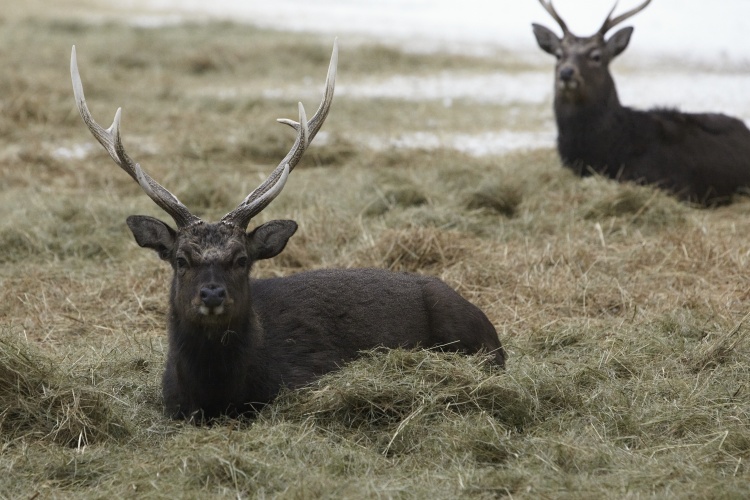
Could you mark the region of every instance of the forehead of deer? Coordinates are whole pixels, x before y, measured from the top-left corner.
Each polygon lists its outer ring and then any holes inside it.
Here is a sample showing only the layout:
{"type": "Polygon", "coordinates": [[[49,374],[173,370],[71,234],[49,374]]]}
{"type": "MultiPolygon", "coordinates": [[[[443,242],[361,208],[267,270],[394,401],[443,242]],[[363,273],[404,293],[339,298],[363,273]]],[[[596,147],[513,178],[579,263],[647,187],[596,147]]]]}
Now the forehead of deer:
{"type": "Polygon", "coordinates": [[[572,35],[563,38],[562,43],[563,50],[569,53],[586,53],[594,49],[602,47],[604,39],[598,35],[587,37],[579,37],[572,35]]]}
{"type": "Polygon", "coordinates": [[[238,252],[246,248],[246,232],[237,226],[221,223],[204,223],[186,227],[179,232],[177,244],[177,253],[181,252],[203,261],[225,260],[230,258],[238,252]]]}

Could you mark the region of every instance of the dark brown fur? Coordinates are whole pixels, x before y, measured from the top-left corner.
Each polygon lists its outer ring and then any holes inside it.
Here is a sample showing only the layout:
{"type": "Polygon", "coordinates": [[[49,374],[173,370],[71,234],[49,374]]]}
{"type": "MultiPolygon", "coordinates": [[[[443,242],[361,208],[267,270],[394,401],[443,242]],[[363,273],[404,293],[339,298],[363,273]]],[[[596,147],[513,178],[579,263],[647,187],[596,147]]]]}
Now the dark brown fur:
{"type": "Polygon", "coordinates": [[[605,41],[603,34],[581,38],[568,33],[561,39],[545,26],[534,24],[533,28],[538,44],[544,51],[557,56],[554,108],[558,130],[558,149],[563,165],[584,176],[596,172],[617,180],[657,185],[688,201],[705,205],[723,204],[730,201],[734,193],[746,191],[750,185],[750,131],[742,121],[722,114],[693,114],[664,109],[638,111],[621,105],[608,64],[627,47],[633,28],[624,28],[605,41]]]}
{"type": "Polygon", "coordinates": [[[235,415],[254,411],[274,398],[282,387],[299,387],[357,357],[361,351],[381,346],[391,348],[435,347],[468,353],[490,352],[496,365],[504,366],[505,357],[495,329],[482,312],[437,278],[375,269],[333,269],[304,272],[284,278],[249,279],[249,271],[254,261],[275,256],[282,251],[297,226],[293,221],[271,221],[248,233],[230,224],[196,224],[177,231],[152,217],[132,216],[127,221],[139,245],[156,250],[174,269],[170,300],[169,348],[163,380],[163,393],[167,412],[174,417],[204,419],[224,414],[235,415]],[[202,291],[223,288],[222,314],[201,314],[202,291]]]}

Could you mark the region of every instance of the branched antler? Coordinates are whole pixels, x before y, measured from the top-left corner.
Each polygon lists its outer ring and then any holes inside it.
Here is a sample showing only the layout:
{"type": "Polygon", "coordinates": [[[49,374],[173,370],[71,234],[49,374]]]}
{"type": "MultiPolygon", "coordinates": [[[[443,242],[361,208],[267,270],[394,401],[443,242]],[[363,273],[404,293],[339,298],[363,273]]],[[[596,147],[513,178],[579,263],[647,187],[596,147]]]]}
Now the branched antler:
{"type": "MultiPolygon", "coordinates": [[[[338,46],[335,40],[327,77],[324,95],[320,105],[313,117],[308,122],[303,105],[299,102],[299,122],[287,119],[278,119],[279,122],[289,125],[297,131],[297,136],[292,147],[285,157],[262,184],[254,190],[232,211],[222,218],[221,222],[246,228],[250,220],[264,209],[282,190],[289,174],[297,164],[326,119],[333,99],[338,55],[338,46]]],[[[122,143],[119,130],[121,113],[121,107],[117,110],[112,125],[106,129],[95,122],[87,106],[77,65],[75,45],[73,46],[71,56],[71,74],[75,99],[80,114],[90,131],[110,155],[115,162],[137,182],[151,199],[171,216],[179,228],[203,222],[195,216],[170,192],[155,181],[146,173],[127,154],[122,143]]]]}
{"type": "Polygon", "coordinates": [[[541,4],[545,9],[553,18],[558,24],[561,28],[563,32],[563,36],[566,36],[570,34],[570,32],[566,24],[561,17],[556,11],[552,4],[551,0],[539,0],[541,4]]]}
{"type": "Polygon", "coordinates": [[[153,201],[173,218],[177,226],[181,228],[193,224],[203,222],[195,216],[170,192],[155,181],[141,169],[140,165],[134,162],[125,151],[120,135],[120,128],[121,108],[117,109],[112,125],[106,130],[94,120],[87,106],[77,63],[75,46],[72,47],[70,68],[74,94],[79,113],[92,134],[107,151],[115,162],[119,166],[133,178],[153,201]]]}
{"type": "Polygon", "coordinates": [[[264,182],[252,192],[232,211],[224,216],[220,221],[245,228],[251,219],[265,208],[280,192],[286,179],[286,175],[293,170],[301,158],[305,151],[320,129],[328,114],[333,99],[338,56],[338,44],[335,40],[326,80],[324,96],[316,112],[308,122],[303,105],[299,102],[299,123],[289,119],[278,119],[279,122],[289,125],[297,131],[297,136],[291,149],[284,158],[264,182]]]}
{"type": "Polygon", "coordinates": [[[617,6],[617,1],[605,20],[598,33],[603,36],[612,28],[638,13],[650,4],[651,0],[646,0],[643,4],[628,11],[613,19],[611,17],[617,6]]]}
{"type": "MultiPolygon", "coordinates": [[[[611,29],[639,12],[648,6],[651,0],[646,0],[644,3],[628,11],[613,19],[612,16],[617,6],[617,0],[615,3],[597,34],[603,36],[611,29]]],[[[563,32],[563,36],[572,35],[566,24],[553,6],[551,0],[539,0],[541,4],[559,25],[563,32]]]]}

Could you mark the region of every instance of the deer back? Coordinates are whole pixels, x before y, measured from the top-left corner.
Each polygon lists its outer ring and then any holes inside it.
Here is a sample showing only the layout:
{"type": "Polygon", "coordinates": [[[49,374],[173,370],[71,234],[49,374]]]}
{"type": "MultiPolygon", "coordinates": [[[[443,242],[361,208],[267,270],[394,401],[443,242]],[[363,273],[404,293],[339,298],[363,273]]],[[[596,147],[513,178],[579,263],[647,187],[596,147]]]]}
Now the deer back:
{"type": "MultiPolygon", "coordinates": [[[[289,358],[289,367],[303,367],[311,373],[323,373],[342,360],[353,359],[362,351],[381,346],[391,348],[438,347],[445,350],[472,353],[483,351],[493,353],[495,362],[502,367],[504,356],[496,331],[483,312],[439,279],[433,277],[375,269],[327,269],[300,273],[289,277],[253,281],[254,301],[266,343],[277,348],[273,359],[289,358]]],[[[310,380],[310,376],[302,376],[301,381],[310,380]]]]}

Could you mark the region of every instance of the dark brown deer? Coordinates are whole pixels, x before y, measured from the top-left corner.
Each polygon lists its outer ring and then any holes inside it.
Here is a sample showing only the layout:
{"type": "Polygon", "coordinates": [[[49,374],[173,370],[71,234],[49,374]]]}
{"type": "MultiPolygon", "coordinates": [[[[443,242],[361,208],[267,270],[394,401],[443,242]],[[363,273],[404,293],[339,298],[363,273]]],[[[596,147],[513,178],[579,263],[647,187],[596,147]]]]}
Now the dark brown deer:
{"type": "Polygon", "coordinates": [[[104,129],[93,120],[86,104],[73,46],[70,66],[76,102],[85,124],[113,158],[174,221],[177,229],[151,216],[131,216],[126,220],[139,246],[154,250],[174,268],[170,297],[168,352],[163,380],[163,396],[167,413],[173,417],[200,420],[226,415],[249,414],[274,398],[282,387],[297,388],[357,357],[361,351],[383,346],[389,348],[436,348],[467,353],[485,352],[496,365],[504,366],[504,353],[495,329],[483,312],[437,278],[375,269],[337,269],[310,271],[282,278],[252,279],[248,276],[254,262],[279,255],[298,226],[291,220],[273,220],[246,232],[250,220],[261,212],[281,191],[289,175],[324,122],[333,99],[338,47],[334,45],[322,102],[309,122],[300,103],[298,121],[278,120],[293,127],[298,132],[293,147],[267,179],[217,223],[206,223],[194,215],[173,195],[155,181],[128,156],[120,139],[120,108],[110,128],[104,129]]]}
{"type": "Polygon", "coordinates": [[[684,200],[704,205],[729,203],[734,193],[746,191],[750,185],[750,129],[739,119],[716,113],[694,114],[669,109],[635,110],[621,105],[609,67],[610,62],[627,48],[633,27],[622,28],[605,41],[606,32],[649,6],[650,0],[614,18],[612,9],[600,29],[593,36],[581,37],[572,34],[549,0],[539,1],[562,29],[562,39],[544,25],[532,24],[538,45],[545,51],[557,57],[555,80],[554,108],[558,130],[557,147],[563,164],[582,176],[598,173],[618,180],[657,185],[684,200]]]}

